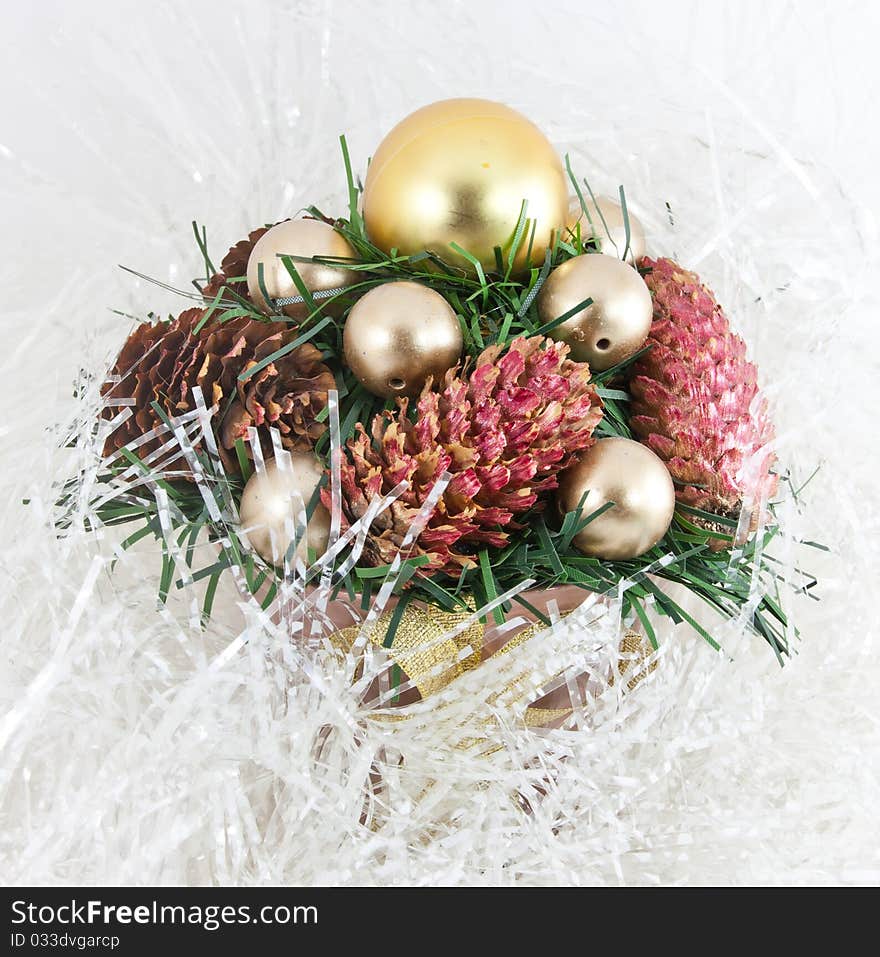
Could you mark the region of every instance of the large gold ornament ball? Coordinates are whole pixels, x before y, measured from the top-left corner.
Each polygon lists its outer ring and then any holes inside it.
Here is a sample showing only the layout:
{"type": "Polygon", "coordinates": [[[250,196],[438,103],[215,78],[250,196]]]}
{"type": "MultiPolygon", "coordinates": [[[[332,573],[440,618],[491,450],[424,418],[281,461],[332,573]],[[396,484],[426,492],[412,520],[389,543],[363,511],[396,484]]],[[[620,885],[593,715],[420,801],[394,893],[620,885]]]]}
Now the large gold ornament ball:
{"type": "Polygon", "coordinates": [[[638,557],[651,548],[663,537],[671,523],[675,506],[675,492],[670,474],[662,460],[646,446],[628,439],[613,437],[599,440],[578,459],[561,477],[557,497],[560,512],[564,514],[577,508],[586,492],[580,515],[584,519],[610,501],[615,504],[583,528],[575,537],[574,546],[587,555],[607,560],[624,560],[638,557]]]}
{"type": "Polygon", "coordinates": [[[382,397],[418,395],[430,375],[436,382],[459,361],[463,343],[462,333],[455,311],[439,293],[426,286],[410,281],[394,281],[373,288],[354,305],[346,320],[343,336],[344,361],[369,392],[382,397]]]}
{"type": "Polygon", "coordinates": [[[499,102],[465,98],[440,101],[417,110],[396,125],[380,144],[368,168],[364,193],[364,219],[370,241],[388,253],[393,247],[406,256],[430,249],[446,261],[473,271],[472,265],[448,246],[453,242],[477,257],[486,271],[496,271],[495,246],[501,247],[506,262],[524,199],[528,201],[527,215],[530,221],[513,266],[519,272],[525,265],[532,220],[536,224],[530,262],[540,264],[556,230],[564,228],[568,204],[566,179],[559,157],[543,133],[526,117],[499,102]]]}
{"type": "MultiPolygon", "coordinates": [[[[263,313],[270,314],[275,312],[264,296],[259,283],[259,263],[263,268],[263,280],[266,291],[272,300],[295,298],[296,302],[282,304],[281,308],[285,315],[300,321],[308,317],[310,310],[280,256],[349,259],[355,258],[355,251],[343,236],[327,223],[310,219],[298,219],[279,223],[267,231],[256,243],[249,258],[247,269],[247,281],[250,298],[263,313]]],[[[357,272],[343,267],[326,264],[293,261],[293,265],[318,306],[332,296],[326,295],[332,291],[347,288],[360,280],[357,272]]],[[[332,315],[339,315],[346,305],[344,296],[327,303],[323,312],[332,315]]]]}
{"type": "MultiPolygon", "coordinates": [[[[310,453],[291,453],[288,460],[279,465],[276,459],[268,460],[263,471],[254,473],[245,485],[239,508],[240,523],[245,537],[252,548],[266,561],[274,565],[281,565],[294,538],[299,509],[308,507],[311,498],[322,477],[323,470],[318,460],[310,453]]],[[[329,535],[330,517],[326,508],[319,502],[307,524],[306,533],[297,545],[296,555],[307,562],[310,547],[319,558],[326,551],[329,535]]]]}
{"type": "Polygon", "coordinates": [[[548,332],[552,338],[569,344],[573,360],[589,363],[592,370],[600,371],[610,368],[635,353],[644,344],[651,327],[653,306],[649,289],[637,271],[617,258],[593,253],[575,257],[563,263],[551,272],[538,294],[537,305],[541,323],[547,323],[557,319],[588,299],[591,303],[548,332]]]}
{"type": "Polygon", "coordinates": [[[570,200],[567,228],[573,232],[579,222],[582,241],[593,240],[599,252],[635,264],[647,254],[647,247],[645,231],[641,223],[629,209],[625,218],[622,207],[616,200],[603,196],[595,197],[584,195],[585,211],[577,195],[570,200]],[[629,223],[629,242],[627,246],[626,223],[627,219],[629,223]]]}

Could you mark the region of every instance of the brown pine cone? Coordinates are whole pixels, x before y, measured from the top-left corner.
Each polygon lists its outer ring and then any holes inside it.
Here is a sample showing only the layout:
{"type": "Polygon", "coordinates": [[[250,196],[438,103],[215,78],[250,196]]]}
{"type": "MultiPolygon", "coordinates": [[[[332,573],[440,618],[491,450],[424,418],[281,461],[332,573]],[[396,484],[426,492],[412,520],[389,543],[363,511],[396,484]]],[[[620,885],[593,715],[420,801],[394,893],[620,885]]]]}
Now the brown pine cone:
{"type": "MultiPolygon", "coordinates": [[[[238,472],[235,439],[241,437],[247,445],[247,427],[256,426],[264,455],[273,455],[269,427],[277,428],[284,448],[293,451],[309,451],[327,427],[316,418],[327,403],[327,392],[336,384],[317,347],[306,342],[242,381],[237,377],[294,339],[298,333],[286,323],[257,321],[242,317],[223,323],[212,320],[197,333],[192,332],[206,310],[191,308],[172,321],[137,326],[123,347],[102,392],[107,402],[102,417],[112,419],[121,409],[112,400],[134,398],[133,415],[107,438],[103,454],[108,457],[162,423],[151,403],[155,401],[168,416],[176,416],[195,408],[191,389],[200,385],[207,406],[217,405],[219,411],[212,420],[225,470],[238,472]]],[[[164,431],[134,450],[142,460],[170,438],[164,431]]],[[[165,465],[166,455],[161,464],[162,471],[189,471],[182,455],[165,465]]]]}
{"type": "Polygon", "coordinates": [[[249,257],[257,241],[272,227],[267,225],[251,231],[248,236],[231,247],[221,262],[221,270],[212,277],[202,291],[205,299],[212,300],[224,285],[229,289],[245,299],[249,299],[247,283],[245,279],[249,257]]]}

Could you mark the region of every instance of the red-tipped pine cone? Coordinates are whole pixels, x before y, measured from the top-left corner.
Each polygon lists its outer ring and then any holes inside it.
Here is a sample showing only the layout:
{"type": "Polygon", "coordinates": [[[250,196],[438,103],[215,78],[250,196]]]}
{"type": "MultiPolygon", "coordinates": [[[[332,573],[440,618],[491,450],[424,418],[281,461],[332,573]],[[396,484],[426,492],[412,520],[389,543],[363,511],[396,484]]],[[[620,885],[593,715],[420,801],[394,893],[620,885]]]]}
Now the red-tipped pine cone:
{"type": "Polygon", "coordinates": [[[653,298],[653,322],[647,342],[652,348],[633,365],[630,389],[633,398],[631,425],[635,433],[665,461],[676,484],[676,494],[679,502],[727,517],[738,518],[745,502],[755,503],[751,518],[752,531],[757,527],[763,505],[776,492],[777,478],[771,470],[775,460],[771,447],[774,431],[765,399],[759,395],[756,366],[747,360],[745,344],[731,329],[727,318],[711,292],[696,276],[669,259],[645,259],[640,264],[653,298]]]}
{"type": "MultiPolygon", "coordinates": [[[[385,565],[392,561],[438,477],[446,470],[453,475],[426,527],[408,554],[429,556],[430,562],[419,569],[420,575],[442,572],[457,577],[463,567],[474,566],[480,548],[505,546],[509,530],[519,528],[514,518],[541,503],[538,496],[557,488],[557,474],[572,462],[576,454],[593,444],[592,434],[602,415],[600,399],[591,384],[588,365],[567,360],[568,346],[538,337],[513,341],[504,356],[499,346],[488,347],[477,359],[469,376],[448,372],[439,392],[432,391],[429,381],[418,400],[415,422],[409,420],[407,399],[398,400],[399,410],[375,416],[370,437],[360,424],[356,436],[348,442],[348,457],[342,468],[343,518],[352,523],[363,516],[373,496],[388,493],[402,480],[408,483],[407,491],[373,522],[362,557],[371,565],[385,565]]],[[[330,505],[329,491],[324,490],[325,504],[330,505]]]]}

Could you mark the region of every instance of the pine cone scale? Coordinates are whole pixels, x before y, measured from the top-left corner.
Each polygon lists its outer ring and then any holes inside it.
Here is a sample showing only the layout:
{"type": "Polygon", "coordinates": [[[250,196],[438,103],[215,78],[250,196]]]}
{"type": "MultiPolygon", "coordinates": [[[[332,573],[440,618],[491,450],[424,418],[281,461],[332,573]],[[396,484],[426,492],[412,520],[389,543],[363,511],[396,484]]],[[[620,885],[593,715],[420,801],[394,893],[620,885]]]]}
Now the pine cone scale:
{"type": "MultiPolygon", "coordinates": [[[[409,400],[400,400],[398,411],[377,416],[371,426],[372,443],[361,426],[347,446],[348,456],[343,465],[343,512],[347,522],[363,516],[371,495],[388,493],[401,480],[410,486],[381,519],[373,523],[364,551],[365,561],[388,565],[396,556],[408,531],[441,474],[449,470],[451,478],[411,553],[427,555],[430,562],[419,569],[419,574],[443,572],[454,577],[476,563],[479,548],[504,546],[517,517],[538,504],[538,493],[556,488],[557,473],[593,442],[592,433],[601,416],[601,403],[584,365],[568,360],[566,345],[537,338],[514,340],[504,354],[498,345],[484,349],[467,378],[451,370],[435,392],[429,383],[417,401],[415,422],[408,417],[409,400]]],[[[330,505],[329,490],[323,490],[325,505],[330,505]]]]}
{"type": "MultiPolygon", "coordinates": [[[[775,492],[777,480],[771,470],[775,458],[769,450],[774,435],[765,400],[759,395],[756,367],[747,360],[745,344],[732,330],[719,304],[695,274],[666,259],[646,259],[640,264],[653,297],[654,319],[648,340],[651,349],[634,364],[630,384],[632,403],[630,425],[638,437],[665,461],[676,484],[676,495],[681,502],[726,516],[738,515],[745,501],[765,502],[775,492]]],[[[759,517],[756,513],[751,524],[756,527],[759,517]]]]}
{"type": "Polygon", "coordinates": [[[257,242],[271,227],[265,226],[252,231],[247,238],[232,246],[222,260],[220,271],[212,276],[202,291],[202,295],[207,299],[212,300],[225,288],[245,299],[249,299],[246,279],[247,265],[252,251],[257,242]]]}
{"type": "MultiPolygon", "coordinates": [[[[327,391],[336,384],[316,347],[306,342],[243,381],[238,377],[293,339],[297,332],[285,323],[260,321],[242,317],[223,323],[211,318],[198,332],[194,332],[206,313],[202,309],[189,309],[169,323],[161,322],[137,327],[122,348],[111,374],[121,381],[106,384],[104,418],[114,417],[113,398],[135,398],[135,414],[105,441],[104,456],[112,456],[118,449],[160,425],[161,419],[150,404],[155,401],[171,417],[194,409],[193,387],[200,386],[207,404],[219,407],[222,417],[214,420],[220,453],[226,470],[235,473],[239,467],[234,448],[237,439],[247,440],[249,427],[257,428],[264,456],[273,453],[268,427],[278,428],[283,446],[295,452],[310,449],[327,427],[316,418],[327,403],[327,391]]],[[[155,438],[139,449],[142,457],[157,449],[162,442],[155,438]]],[[[187,474],[188,468],[181,455],[167,468],[187,474]]]]}

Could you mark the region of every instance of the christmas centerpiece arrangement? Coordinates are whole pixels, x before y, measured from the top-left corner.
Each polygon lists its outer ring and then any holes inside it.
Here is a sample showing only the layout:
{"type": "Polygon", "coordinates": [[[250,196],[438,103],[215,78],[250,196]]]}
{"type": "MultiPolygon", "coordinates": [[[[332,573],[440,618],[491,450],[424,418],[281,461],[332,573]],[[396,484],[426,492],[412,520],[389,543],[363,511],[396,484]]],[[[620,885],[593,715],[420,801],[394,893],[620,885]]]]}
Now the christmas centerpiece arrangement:
{"type": "MultiPolygon", "coordinates": [[[[342,139],[348,187],[347,209],[307,210],[249,233],[215,265],[202,230],[194,229],[206,270],[179,316],[139,323],[124,343],[102,388],[102,409],[92,437],[104,461],[90,519],[94,525],[132,524],[125,546],[153,534],[161,544],[160,598],[176,587],[202,587],[200,612],[207,621],[220,579],[229,574],[247,600],[286,625],[291,643],[341,649],[378,705],[413,702],[588,605],[614,609],[614,651],[640,662],[656,647],[658,615],[685,622],[716,649],[720,643],[687,595],[762,638],[782,661],[793,639],[770,546],[779,530],[772,505],[777,483],[773,426],[743,341],[701,278],[654,249],[621,190],[615,198],[594,195],[533,123],[506,106],[478,99],[435,102],[402,120],[379,145],[360,184],[342,139]],[[359,652],[381,654],[393,664],[381,682],[359,652]],[[194,561],[196,541],[211,541],[209,562],[194,561]]],[[[573,706],[571,680],[562,704],[545,682],[539,710],[562,725],[573,706]]]]}

